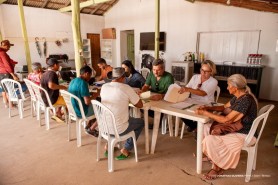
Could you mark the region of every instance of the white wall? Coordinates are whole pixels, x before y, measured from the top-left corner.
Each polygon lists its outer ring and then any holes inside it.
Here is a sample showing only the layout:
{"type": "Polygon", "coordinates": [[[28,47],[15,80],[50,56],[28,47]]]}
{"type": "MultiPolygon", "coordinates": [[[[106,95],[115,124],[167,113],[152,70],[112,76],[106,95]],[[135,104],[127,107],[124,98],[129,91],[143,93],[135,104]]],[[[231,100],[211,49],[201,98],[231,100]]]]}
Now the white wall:
{"type": "MultiPolygon", "coordinates": [[[[59,11],[36,8],[24,7],[24,10],[26,26],[27,31],[32,62],[41,62],[44,67],[45,65],[45,57],[40,58],[36,48],[35,41],[35,37],[39,37],[40,41],[39,43],[42,53],[43,51],[43,43],[42,38],[45,37],[48,45],[47,50],[48,48],[47,56],[50,54],[67,54],[70,59],[74,59],[74,49],[72,33],[71,18],[71,13],[60,13],[59,11]],[[65,38],[69,40],[67,43],[62,43],[62,47],[58,47],[55,43],[55,40],[59,40],[65,38]]],[[[19,65],[25,65],[26,63],[23,38],[21,28],[18,6],[14,5],[0,5],[0,22],[3,39],[8,39],[16,45],[12,47],[9,52],[8,52],[11,58],[19,62],[19,65]]],[[[81,34],[82,38],[87,38],[87,33],[97,33],[101,34],[101,30],[104,28],[104,18],[100,16],[97,16],[81,14],[81,34]]]]}
{"type": "MultiPolygon", "coordinates": [[[[166,60],[166,69],[170,71],[171,62],[180,59],[182,54],[187,51],[196,51],[197,32],[210,31],[222,31],[245,30],[262,30],[259,52],[267,56],[266,66],[263,73],[260,95],[260,98],[278,101],[278,83],[274,81],[278,78],[278,53],[275,52],[276,42],[278,38],[278,14],[262,12],[211,3],[204,3],[200,2],[190,3],[183,0],[162,0],[160,5],[161,9],[160,26],[160,30],[166,32],[166,50],[164,57],[166,60]]],[[[109,10],[105,16],[105,27],[108,28],[112,27],[116,28],[117,36],[120,39],[120,31],[125,30],[134,30],[135,36],[135,53],[136,67],[138,68],[140,64],[139,57],[139,40],[140,32],[155,31],[155,1],[145,0],[120,0],[113,8],[109,10]]],[[[120,51],[117,49],[117,62],[120,66],[120,51]]],[[[117,48],[120,48],[120,40],[117,39],[117,48]]]]}

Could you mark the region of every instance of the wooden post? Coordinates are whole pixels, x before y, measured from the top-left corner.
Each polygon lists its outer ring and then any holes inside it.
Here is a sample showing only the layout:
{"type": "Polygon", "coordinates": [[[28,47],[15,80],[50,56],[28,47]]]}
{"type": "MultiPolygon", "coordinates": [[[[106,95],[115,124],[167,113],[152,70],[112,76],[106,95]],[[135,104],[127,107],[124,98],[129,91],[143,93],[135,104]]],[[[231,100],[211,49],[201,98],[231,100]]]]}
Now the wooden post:
{"type": "Polygon", "coordinates": [[[30,48],[29,47],[28,39],[26,27],[24,13],[23,6],[23,2],[22,0],[18,0],[18,5],[19,9],[20,19],[22,30],[23,37],[24,41],[24,46],[26,58],[26,62],[28,67],[28,72],[31,72],[32,71],[31,64],[30,48]]]}
{"type": "Polygon", "coordinates": [[[155,59],[158,59],[159,57],[159,43],[160,27],[160,0],[156,0],[155,11],[156,15],[155,13],[155,59]]]}
{"type": "Polygon", "coordinates": [[[83,61],[83,51],[81,38],[80,27],[80,4],[79,0],[71,0],[72,14],[72,24],[73,36],[75,55],[75,64],[77,76],[77,78],[80,74],[80,68],[82,67],[83,61]]]}

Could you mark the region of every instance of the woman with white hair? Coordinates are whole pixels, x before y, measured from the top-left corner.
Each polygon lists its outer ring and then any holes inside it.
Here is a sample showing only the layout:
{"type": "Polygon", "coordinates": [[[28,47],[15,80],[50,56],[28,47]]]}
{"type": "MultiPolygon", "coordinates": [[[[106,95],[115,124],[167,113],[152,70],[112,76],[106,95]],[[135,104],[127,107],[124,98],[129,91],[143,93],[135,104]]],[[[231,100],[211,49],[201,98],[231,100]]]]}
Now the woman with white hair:
{"type": "MultiPolygon", "coordinates": [[[[206,116],[212,119],[220,124],[230,124],[240,120],[242,124],[243,128],[235,132],[224,135],[214,135],[213,131],[210,128],[212,124],[205,124],[204,131],[203,148],[203,152],[212,163],[212,169],[204,175],[206,179],[211,180],[216,178],[223,173],[223,171],[231,168],[235,169],[239,161],[241,149],[242,149],[245,139],[250,130],[254,120],[257,116],[257,111],[258,105],[257,101],[247,84],[245,77],[240,74],[235,74],[230,76],[227,81],[228,85],[227,90],[228,88],[229,93],[233,95],[232,99],[229,102],[222,106],[215,106],[209,107],[203,106],[196,110],[196,113],[202,115],[206,116]],[[225,115],[220,115],[211,111],[218,111],[223,112],[226,108],[230,108],[230,112],[225,115]]],[[[255,142],[256,138],[253,138],[253,142],[255,142]]]]}
{"type": "Polygon", "coordinates": [[[40,82],[43,72],[42,68],[41,63],[37,62],[33,63],[32,64],[32,68],[33,72],[28,75],[27,79],[37,84],[38,85],[40,85],[40,82]]]}

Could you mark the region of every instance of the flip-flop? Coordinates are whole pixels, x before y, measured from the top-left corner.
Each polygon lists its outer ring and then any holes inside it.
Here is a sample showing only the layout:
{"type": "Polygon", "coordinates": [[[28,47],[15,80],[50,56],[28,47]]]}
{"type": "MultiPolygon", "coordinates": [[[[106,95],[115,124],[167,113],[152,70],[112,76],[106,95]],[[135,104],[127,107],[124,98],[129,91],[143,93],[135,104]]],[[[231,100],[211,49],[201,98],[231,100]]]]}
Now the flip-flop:
{"type": "Polygon", "coordinates": [[[104,153],[104,157],[108,158],[108,151],[105,151],[104,153]]]}
{"type": "Polygon", "coordinates": [[[58,123],[65,123],[62,119],[56,116],[53,116],[50,118],[54,120],[58,123]]]}
{"type": "Polygon", "coordinates": [[[124,160],[129,159],[130,155],[129,153],[127,156],[122,153],[114,159],[119,160],[124,160]]]}
{"type": "Polygon", "coordinates": [[[214,169],[210,169],[206,174],[204,174],[205,179],[208,180],[213,180],[219,177],[219,175],[223,175],[224,173],[223,169],[218,170],[218,171],[214,169]],[[211,173],[212,171],[216,173],[212,175],[209,175],[210,171],[211,173]]]}

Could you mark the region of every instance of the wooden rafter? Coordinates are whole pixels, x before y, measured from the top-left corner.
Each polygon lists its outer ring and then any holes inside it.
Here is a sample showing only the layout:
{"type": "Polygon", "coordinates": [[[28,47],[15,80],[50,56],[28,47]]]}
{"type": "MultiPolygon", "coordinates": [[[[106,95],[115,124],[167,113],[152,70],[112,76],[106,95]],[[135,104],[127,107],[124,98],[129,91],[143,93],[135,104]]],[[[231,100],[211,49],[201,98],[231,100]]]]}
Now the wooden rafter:
{"type": "Polygon", "coordinates": [[[90,13],[91,14],[93,14],[103,6],[103,4],[99,4],[96,6],[95,7],[90,13]]]}
{"type": "Polygon", "coordinates": [[[44,0],[44,2],[41,7],[44,8],[45,8],[50,0],[44,0]]]}
{"type": "Polygon", "coordinates": [[[253,10],[264,11],[269,12],[278,13],[278,5],[277,1],[271,0],[273,1],[269,1],[265,0],[266,1],[259,0],[261,1],[253,0],[230,0],[230,4],[229,5],[227,4],[227,0],[197,0],[194,2],[199,1],[197,2],[202,2],[217,3],[222,4],[227,6],[232,6],[244,8],[253,10]]]}
{"type": "MultiPolygon", "coordinates": [[[[102,3],[109,1],[111,0],[90,0],[80,3],[80,9],[82,9],[82,8],[90,6],[95,4],[102,3]]],[[[61,12],[64,12],[71,11],[71,6],[67,6],[69,7],[65,7],[58,10],[61,12]]]]}

